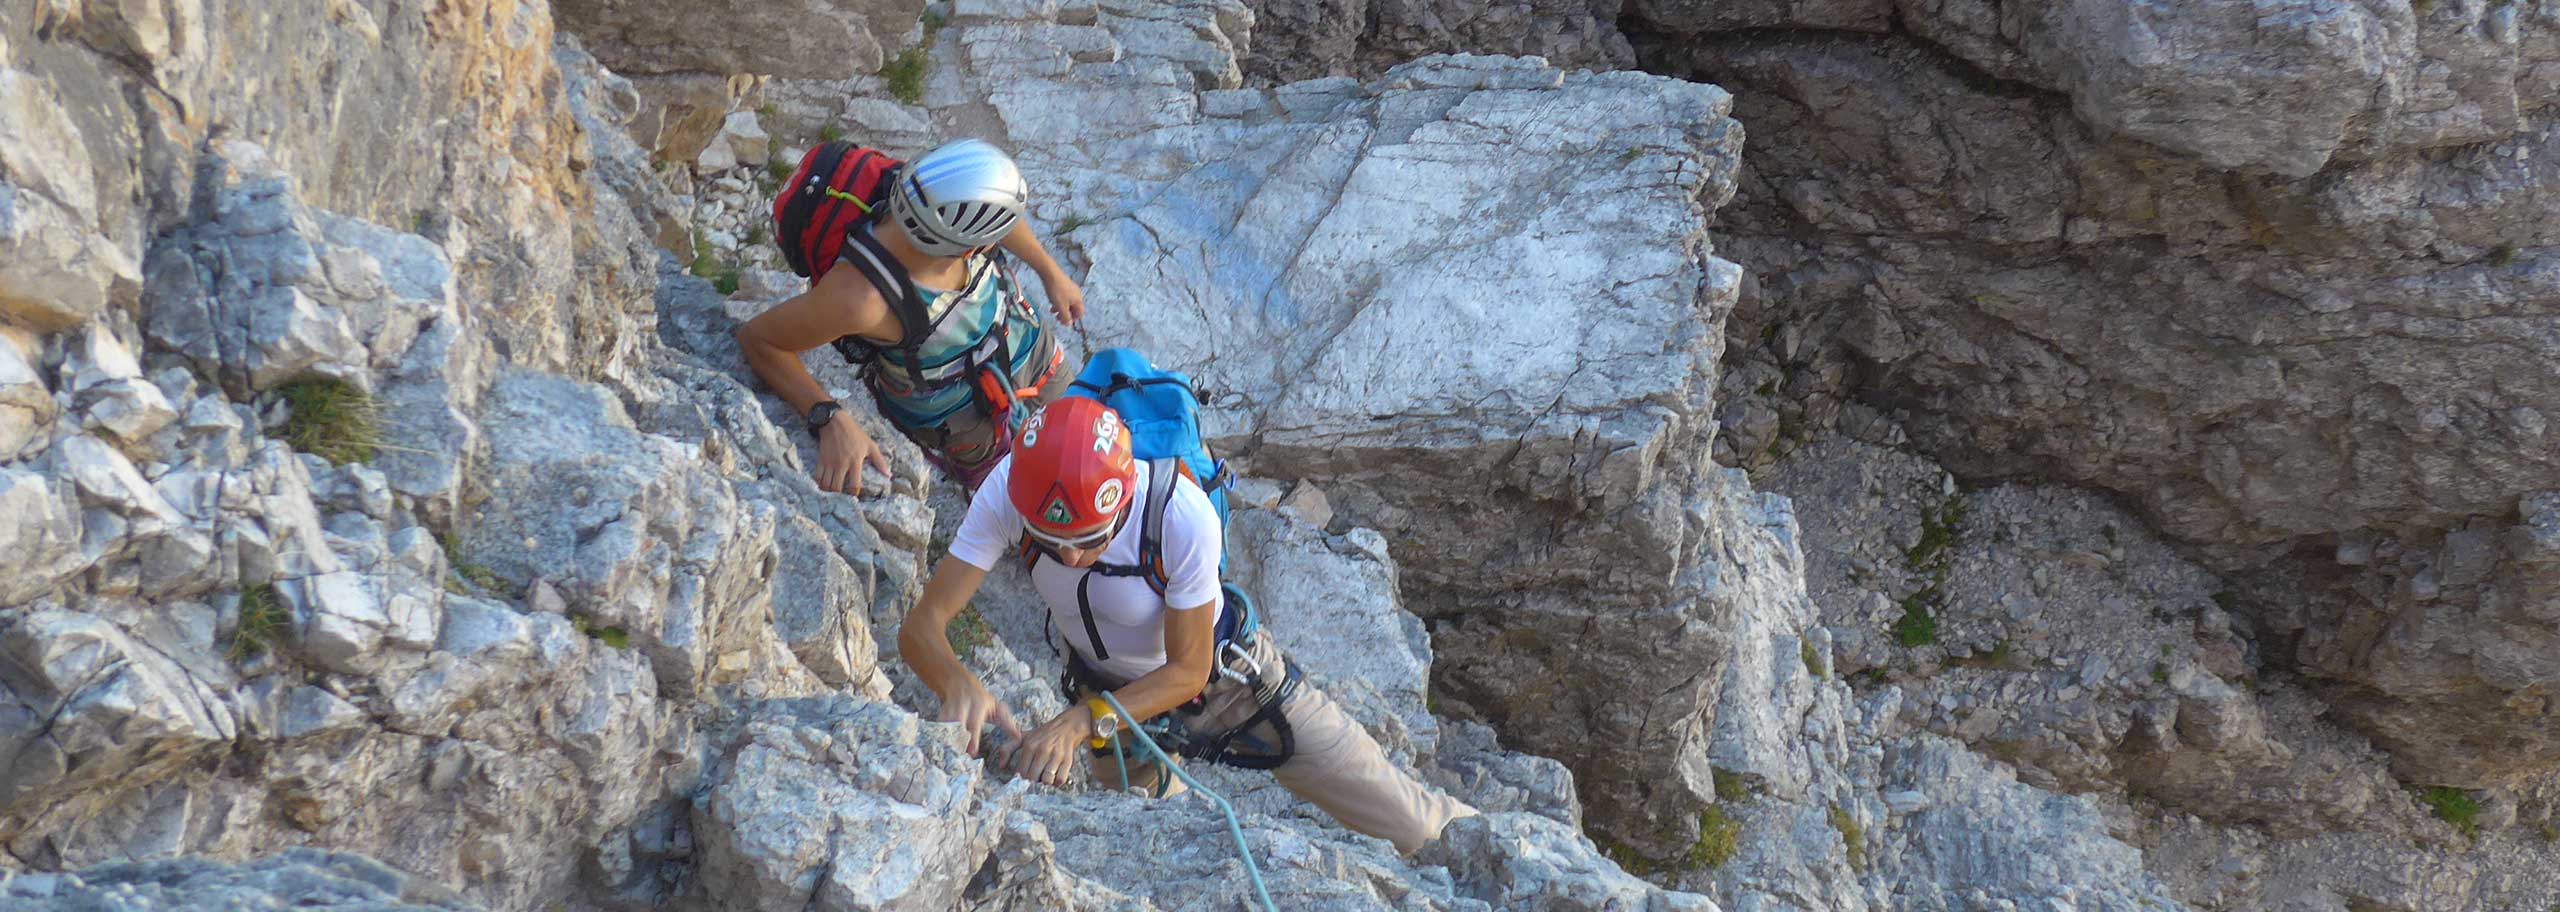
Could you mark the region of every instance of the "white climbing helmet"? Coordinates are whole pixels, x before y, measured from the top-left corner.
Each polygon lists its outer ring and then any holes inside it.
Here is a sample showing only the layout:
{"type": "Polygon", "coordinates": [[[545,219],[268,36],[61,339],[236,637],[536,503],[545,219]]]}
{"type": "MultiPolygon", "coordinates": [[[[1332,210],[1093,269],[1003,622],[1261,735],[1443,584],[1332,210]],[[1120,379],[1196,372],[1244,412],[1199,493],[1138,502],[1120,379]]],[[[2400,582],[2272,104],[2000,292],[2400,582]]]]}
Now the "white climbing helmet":
{"type": "Polygon", "coordinates": [[[949,257],[998,242],[1022,219],[1028,188],[1015,163],[1004,152],[982,140],[964,139],[941,145],[907,164],[890,199],[893,217],[919,250],[930,255],[949,257]]]}

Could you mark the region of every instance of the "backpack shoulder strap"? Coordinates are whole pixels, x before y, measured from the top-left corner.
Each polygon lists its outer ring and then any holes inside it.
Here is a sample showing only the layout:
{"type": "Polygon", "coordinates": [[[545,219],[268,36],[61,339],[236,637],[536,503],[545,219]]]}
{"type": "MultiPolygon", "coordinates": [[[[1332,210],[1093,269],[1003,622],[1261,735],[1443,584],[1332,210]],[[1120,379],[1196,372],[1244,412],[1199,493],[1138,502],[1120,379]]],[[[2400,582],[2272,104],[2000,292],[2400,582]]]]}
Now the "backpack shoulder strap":
{"type": "MultiPolygon", "coordinates": [[[[868,227],[867,221],[846,232],[847,239],[839,258],[859,271],[880,293],[900,323],[901,337],[896,347],[906,352],[911,368],[916,361],[916,353],[933,329],[923,296],[904,267],[868,227]]],[[[856,335],[839,340],[839,347],[848,340],[878,348],[877,344],[856,335]]]]}
{"type": "Polygon", "coordinates": [[[1169,504],[1181,478],[1188,477],[1190,473],[1180,458],[1159,458],[1148,461],[1150,475],[1146,506],[1147,512],[1141,527],[1141,563],[1152,586],[1160,597],[1170,586],[1169,570],[1164,559],[1164,531],[1169,504]]]}

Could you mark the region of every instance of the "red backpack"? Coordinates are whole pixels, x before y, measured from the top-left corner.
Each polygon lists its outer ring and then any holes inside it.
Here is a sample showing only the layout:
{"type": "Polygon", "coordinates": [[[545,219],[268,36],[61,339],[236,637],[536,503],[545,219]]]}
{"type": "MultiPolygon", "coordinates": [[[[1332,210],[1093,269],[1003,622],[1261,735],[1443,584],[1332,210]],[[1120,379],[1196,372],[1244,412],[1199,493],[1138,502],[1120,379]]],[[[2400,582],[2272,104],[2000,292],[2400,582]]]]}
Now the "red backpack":
{"type": "MultiPolygon", "coordinates": [[[[878,150],[839,139],[811,149],[774,199],[775,240],[793,271],[815,283],[840,261],[850,263],[879,290],[906,333],[893,347],[902,351],[913,381],[922,386],[918,349],[936,328],[923,296],[899,261],[870,232],[858,230],[866,220],[886,217],[889,195],[905,164],[878,150]]],[[[835,341],[834,346],[849,363],[868,367],[879,355],[881,344],[850,334],[835,341]]]]}
{"type": "Polygon", "coordinates": [[[774,199],[775,238],[794,274],[817,281],[836,263],[849,230],[885,206],[891,178],[903,163],[877,150],[838,140],[812,148],[774,199]]]}

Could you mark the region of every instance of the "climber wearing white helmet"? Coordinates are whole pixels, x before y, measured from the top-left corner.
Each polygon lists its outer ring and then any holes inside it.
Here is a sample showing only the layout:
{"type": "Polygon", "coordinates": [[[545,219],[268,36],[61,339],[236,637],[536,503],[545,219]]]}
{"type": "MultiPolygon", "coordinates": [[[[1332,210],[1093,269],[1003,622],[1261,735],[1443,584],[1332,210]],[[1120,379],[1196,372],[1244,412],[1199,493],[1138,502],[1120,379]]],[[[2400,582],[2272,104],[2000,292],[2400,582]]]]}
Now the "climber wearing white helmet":
{"type": "Polygon", "coordinates": [[[875,151],[839,141],[812,150],[776,200],[777,237],[796,270],[812,277],[811,288],[748,321],[736,332],[741,351],[754,372],[803,415],[818,444],[815,478],[822,489],[861,495],[863,466],[889,471],[885,453],[809,372],[799,353],[831,344],[857,365],[881,412],[936,462],[973,488],[1005,449],[1009,416],[1058,394],[1071,373],[1058,370],[1064,351],[1016,286],[995,248],[1009,252],[1036,272],[1059,322],[1073,326],[1085,311],[1081,289],[1049,256],[1024,220],[1027,185],[1011,157],[984,141],[959,139],[903,164],[875,151]]]}

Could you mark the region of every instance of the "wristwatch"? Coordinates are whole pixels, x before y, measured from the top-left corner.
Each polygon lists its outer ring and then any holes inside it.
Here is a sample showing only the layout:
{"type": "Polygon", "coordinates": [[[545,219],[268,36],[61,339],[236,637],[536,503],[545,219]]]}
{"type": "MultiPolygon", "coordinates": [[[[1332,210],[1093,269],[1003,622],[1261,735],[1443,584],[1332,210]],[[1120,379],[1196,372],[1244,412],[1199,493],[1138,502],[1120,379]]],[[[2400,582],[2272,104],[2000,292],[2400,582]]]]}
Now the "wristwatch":
{"type": "Polygon", "coordinates": [[[821,401],[812,406],[806,416],[806,428],[813,437],[820,433],[842,409],[841,405],[833,399],[821,401]]]}
{"type": "Polygon", "coordinates": [[[1117,713],[1113,712],[1109,705],[1097,697],[1088,700],[1088,709],[1091,716],[1094,735],[1090,741],[1090,747],[1097,750],[1108,748],[1111,739],[1120,731],[1123,720],[1117,713]]]}

